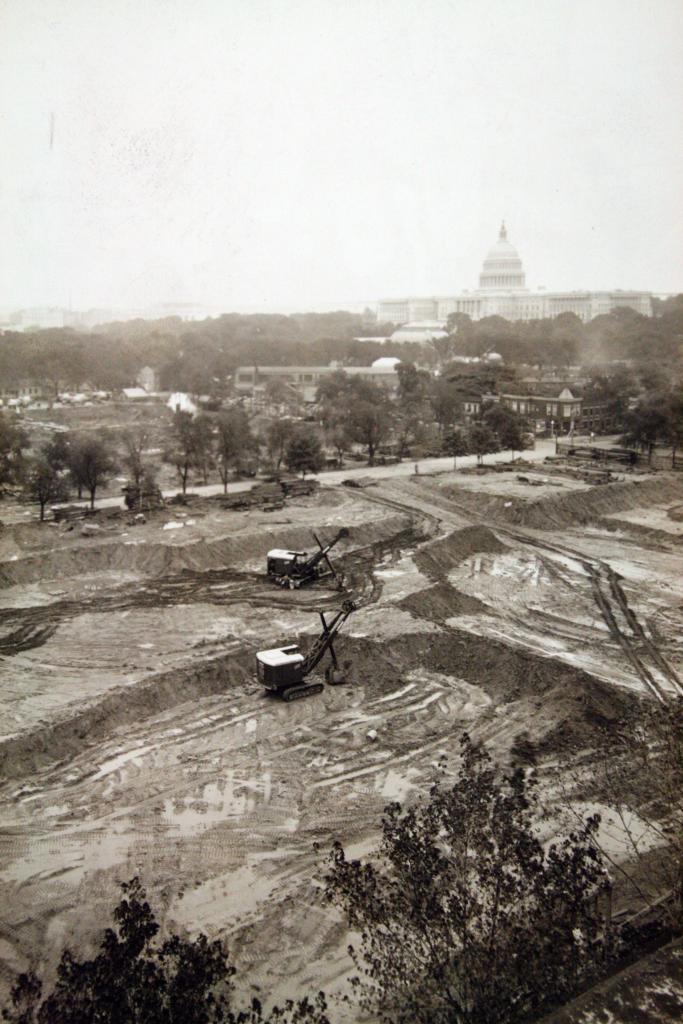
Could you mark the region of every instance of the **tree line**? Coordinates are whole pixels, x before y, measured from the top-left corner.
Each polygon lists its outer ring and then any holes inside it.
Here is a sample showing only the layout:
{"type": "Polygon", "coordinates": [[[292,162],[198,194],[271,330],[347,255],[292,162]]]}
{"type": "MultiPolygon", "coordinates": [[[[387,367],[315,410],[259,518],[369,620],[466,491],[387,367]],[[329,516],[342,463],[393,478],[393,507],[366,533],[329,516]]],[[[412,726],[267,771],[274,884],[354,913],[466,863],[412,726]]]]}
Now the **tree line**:
{"type": "Polygon", "coordinates": [[[593,366],[626,359],[642,366],[655,362],[663,366],[680,365],[683,328],[683,295],[660,305],[657,317],[646,317],[624,307],[585,323],[569,312],[552,319],[510,322],[497,315],[473,322],[466,314],[454,314],[448,319],[449,334],[426,345],[404,342],[360,342],[355,339],[368,333],[389,338],[396,324],[369,325],[362,317],[352,313],[302,314],[293,316],[228,314],[199,322],[185,322],[176,317],[153,321],[138,320],[103,325],[87,333],[65,328],[18,334],[7,331],[0,337],[0,379],[9,383],[26,379],[45,381],[56,394],[60,387],[74,390],[86,382],[105,391],[130,385],[142,367],[148,365],[158,373],[161,388],[197,394],[225,394],[231,374],[239,365],[327,365],[335,359],[344,365],[368,365],[379,356],[390,356],[431,366],[448,362],[455,356],[481,356],[496,350],[508,364],[561,368],[571,365],[593,366]]]}

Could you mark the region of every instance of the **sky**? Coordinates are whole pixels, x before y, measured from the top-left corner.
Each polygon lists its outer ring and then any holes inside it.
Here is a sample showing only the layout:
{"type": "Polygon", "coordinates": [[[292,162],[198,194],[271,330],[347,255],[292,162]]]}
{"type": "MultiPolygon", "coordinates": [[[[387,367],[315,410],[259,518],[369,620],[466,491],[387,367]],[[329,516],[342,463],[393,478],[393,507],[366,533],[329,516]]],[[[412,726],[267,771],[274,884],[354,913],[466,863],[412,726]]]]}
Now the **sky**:
{"type": "Polygon", "coordinates": [[[45,306],[136,308],[163,302],[194,302],[222,310],[347,308],[393,296],[447,294],[476,287],[481,263],[503,219],[523,260],[529,286],[556,289],[638,288],[662,292],[683,291],[683,2],[677,0],[271,0],[0,0],[0,309],[45,306]]]}

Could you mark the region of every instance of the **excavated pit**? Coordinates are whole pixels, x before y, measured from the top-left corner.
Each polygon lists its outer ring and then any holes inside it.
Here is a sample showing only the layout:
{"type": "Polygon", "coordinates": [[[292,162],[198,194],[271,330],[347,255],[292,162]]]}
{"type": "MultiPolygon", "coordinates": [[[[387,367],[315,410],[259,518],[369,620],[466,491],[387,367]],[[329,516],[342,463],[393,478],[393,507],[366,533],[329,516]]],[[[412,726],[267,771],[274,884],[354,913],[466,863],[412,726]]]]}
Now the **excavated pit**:
{"type": "MultiPolygon", "coordinates": [[[[160,521],[91,540],[51,531],[62,547],[51,553],[39,550],[41,535],[25,527],[2,537],[3,677],[0,694],[10,726],[0,746],[0,897],[7,909],[0,932],[0,996],[29,962],[49,977],[66,942],[78,953],[91,951],[117,897],[118,881],[140,873],[164,928],[227,938],[246,994],[264,992],[281,1000],[298,992],[339,987],[349,970],[346,931],[321,898],[319,853],[339,837],[354,857],[373,850],[384,805],[426,792],[442,755],[455,762],[463,729],[507,762],[520,736],[541,765],[561,753],[586,755],[610,727],[651,695],[600,613],[594,588],[613,603],[616,624],[654,673],[650,638],[672,665],[682,667],[683,554],[602,527],[592,505],[597,488],[563,494],[569,504],[584,494],[594,527],[566,508],[569,530],[514,530],[506,515],[489,517],[486,502],[511,500],[504,491],[476,500],[468,523],[455,476],[384,485],[365,498],[340,490],[288,506],[279,523],[264,515],[189,512],[183,525],[164,531],[160,521]],[[263,582],[263,556],[271,546],[311,547],[311,529],[331,537],[344,524],[351,532],[333,556],[359,606],[336,642],[338,658],[352,663],[350,682],[289,705],[263,694],[254,677],[254,651],[286,642],[310,643],[317,632],[317,608],[336,608],[344,595],[325,584],[292,593],[263,582]],[[603,572],[596,584],[587,568],[607,559],[618,574],[628,605],[645,631],[645,640],[633,635],[603,572]]],[[[673,501],[668,483],[656,492],[660,502],[673,501]]],[[[635,508],[609,486],[621,508],[635,508]]]]}

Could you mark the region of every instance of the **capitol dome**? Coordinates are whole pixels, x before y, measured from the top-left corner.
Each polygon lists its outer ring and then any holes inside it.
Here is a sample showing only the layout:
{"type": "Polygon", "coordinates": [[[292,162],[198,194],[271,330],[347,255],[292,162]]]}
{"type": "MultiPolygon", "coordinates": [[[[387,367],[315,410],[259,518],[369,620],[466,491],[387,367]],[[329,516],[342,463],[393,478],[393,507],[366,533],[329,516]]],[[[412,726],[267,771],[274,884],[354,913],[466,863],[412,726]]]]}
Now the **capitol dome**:
{"type": "Polygon", "coordinates": [[[525,290],[525,277],[522,262],[516,249],[507,239],[507,229],[502,221],[498,240],[490,249],[484,261],[479,280],[479,290],[498,291],[525,290]]]}

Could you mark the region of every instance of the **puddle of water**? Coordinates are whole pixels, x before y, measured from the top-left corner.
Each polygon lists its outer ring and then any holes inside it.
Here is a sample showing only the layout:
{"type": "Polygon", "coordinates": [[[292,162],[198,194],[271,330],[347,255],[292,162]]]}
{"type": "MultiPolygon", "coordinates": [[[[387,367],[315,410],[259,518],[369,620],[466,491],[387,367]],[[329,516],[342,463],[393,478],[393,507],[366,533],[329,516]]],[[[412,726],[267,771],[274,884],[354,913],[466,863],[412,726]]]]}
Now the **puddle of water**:
{"type": "MultiPolygon", "coordinates": [[[[240,781],[236,781],[233,772],[229,772],[220,782],[213,782],[204,786],[200,795],[189,800],[168,799],[164,801],[162,820],[183,834],[194,834],[226,821],[238,819],[253,811],[256,805],[256,799],[253,793],[255,787],[246,785],[240,781]]],[[[264,797],[269,789],[268,781],[264,780],[264,797]]]]}

